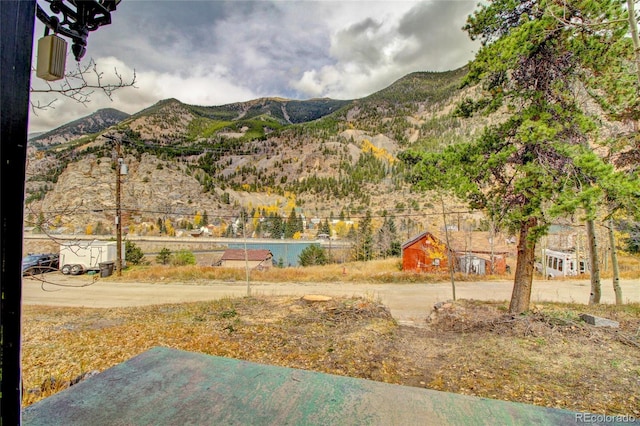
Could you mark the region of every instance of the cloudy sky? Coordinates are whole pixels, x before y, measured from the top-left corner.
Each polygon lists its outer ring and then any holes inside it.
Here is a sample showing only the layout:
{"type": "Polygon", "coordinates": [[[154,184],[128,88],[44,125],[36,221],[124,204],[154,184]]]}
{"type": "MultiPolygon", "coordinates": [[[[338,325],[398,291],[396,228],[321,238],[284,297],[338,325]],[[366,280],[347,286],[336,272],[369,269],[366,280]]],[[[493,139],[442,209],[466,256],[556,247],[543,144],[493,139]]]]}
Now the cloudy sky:
{"type": "MultiPolygon", "coordinates": [[[[136,73],[136,88],[125,88],[114,93],[111,100],[96,92],[84,106],[59,95],[32,92],[32,104],[46,104],[55,99],[54,108],[31,113],[29,132],[45,131],[89,114],[100,108],[110,107],[133,114],[163,99],[174,97],[188,104],[219,105],[269,96],[303,99],[318,97],[349,99],[364,97],[389,85],[406,74],[417,71],[443,71],[455,69],[469,62],[478,48],[461,29],[478,0],[371,1],[365,0],[335,1],[321,0],[259,1],[123,0],[112,15],[112,23],[89,34],[87,52],[80,66],[91,59],[95,61],[106,82],[112,81],[115,69],[126,79],[136,73]]],[[[34,89],[47,88],[33,75],[31,84],[34,89]]],[[[34,40],[44,35],[43,26],[37,23],[34,40]]],[[[67,72],[78,66],[69,53],[67,72]]]]}

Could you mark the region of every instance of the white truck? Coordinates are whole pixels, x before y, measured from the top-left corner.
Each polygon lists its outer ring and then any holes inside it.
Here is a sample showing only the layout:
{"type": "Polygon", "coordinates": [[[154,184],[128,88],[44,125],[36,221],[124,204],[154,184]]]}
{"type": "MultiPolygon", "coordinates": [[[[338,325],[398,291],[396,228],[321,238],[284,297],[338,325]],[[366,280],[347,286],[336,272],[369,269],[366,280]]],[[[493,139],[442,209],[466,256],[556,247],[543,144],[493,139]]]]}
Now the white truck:
{"type": "MultiPolygon", "coordinates": [[[[60,244],[59,261],[60,269],[63,274],[79,275],[89,271],[99,272],[104,267],[111,267],[112,272],[117,258],[117,243],[114,241],[104,241],[94,240],[92,241],[80,241],[68,242],[60,244]]],[[[123,241],[122,246],[122,267],[125,267],[125,244],[123,241]]]]}

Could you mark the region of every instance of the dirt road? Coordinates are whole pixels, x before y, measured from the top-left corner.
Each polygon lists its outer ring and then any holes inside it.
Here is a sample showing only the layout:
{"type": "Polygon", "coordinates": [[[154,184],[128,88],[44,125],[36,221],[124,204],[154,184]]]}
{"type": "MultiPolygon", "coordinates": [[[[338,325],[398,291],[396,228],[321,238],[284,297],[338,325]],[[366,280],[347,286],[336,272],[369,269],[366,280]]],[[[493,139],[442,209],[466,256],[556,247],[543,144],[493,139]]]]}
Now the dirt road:
{"type": "MultiPolygon", "coordinates": [[[[34,278],[23,278],[23,304],[108,308],[212,300],[228,297],[241,297],[247,295],[247,284],[243,282],[218,282],[191,284],[134,283],[116,282],[98,279],[93,285],[91,276],[68,277],[57,274],[47,274],[45,278],[53,283],[46,283],[34,278]]],[[[404,324],[418,324],[424,320],[436,302],[452,299],[451,283],[416,284],[290,283],[267,283],[251,282],[250,287],[251,295],[286,295],[301,296],[307,294],[321,294],[333,296],[363,296],[378,300],[389,308],[394,318],[404,324]]],[[[531,301],[549,301],[588,303],[590,285],[588,280],[572,280],[568,281],[534,281],[531,301]]],[[[492,281],[488,282],[456,282],[456,298],[461,299],[494,300],[510,300],[512,281],[492,281]]],[[[621,284],[625,302],[640,302],[640,280],[623,280],[621,284]]],[[[615,298],[610,281],[603,281],[603,303],[615,303],[615,298]]]]}

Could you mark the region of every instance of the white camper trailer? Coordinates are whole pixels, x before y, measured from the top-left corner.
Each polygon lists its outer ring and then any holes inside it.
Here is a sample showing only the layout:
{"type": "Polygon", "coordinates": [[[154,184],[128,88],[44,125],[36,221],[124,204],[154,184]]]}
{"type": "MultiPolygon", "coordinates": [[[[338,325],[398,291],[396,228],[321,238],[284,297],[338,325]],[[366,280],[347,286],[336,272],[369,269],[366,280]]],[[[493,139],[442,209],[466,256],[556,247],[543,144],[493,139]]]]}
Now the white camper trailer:
{"type": "MultiPolygon", "coordinates": [[[[94,240],[92,241],[79,241],[64,243],[60,245],[59,261],[60,269],[63,274],[67,274],[78,275],[90,271],[95,271],[97,272],[101,270],[101,264],[115,264],[117,257],[117,243],[114,241],[104,241],[94,240]]],[[[123,241],[122,246],[122,267],[125,267],[125,244],[123,241]]]]}

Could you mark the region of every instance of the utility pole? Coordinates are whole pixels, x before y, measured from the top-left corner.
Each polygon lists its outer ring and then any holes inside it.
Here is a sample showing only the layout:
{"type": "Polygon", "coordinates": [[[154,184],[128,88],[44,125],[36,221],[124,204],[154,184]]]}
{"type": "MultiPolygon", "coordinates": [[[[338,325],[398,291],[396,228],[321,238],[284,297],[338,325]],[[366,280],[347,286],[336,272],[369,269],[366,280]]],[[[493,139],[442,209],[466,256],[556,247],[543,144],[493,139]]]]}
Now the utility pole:
{"type": "Polygon", "coordinates": [[[122,253],[122,223],[121,200],[121,175],[128,175],[127,167],[122,156],[122,140],[115,136],[109,135],[103,135],[105,137],[113,142],[116,153],[116,186],[115,190],[116,202],[116,212],[115,216],[116,232],[116,260],[115,267],[117,276],[122,276],[122,253]]]}
{"type": "Polygon", "coordinates": [[[116,167],[116,215],[115,219],[116,223],[116,237],[117,245],[116,250],[117,254],[116,263],[116,270],[117,276],[122,276],[122,251],[121,247],[122,241],[121,210],[121,190],[120,163],[122,159],[120,157],[120,143],[117,144],[118,157],[117,159],[118,163],[116,167]]]}
{"type": "Polygon", "coordinates": [[[248,259],[247,239],[246,234],[246,226],[245,213],[244,209],[241,209],[240,215],[242,219],[243,237],[244,249],[245,267],[246,279],[247,297],[251,297],[250,274],[248,259]]]}
{"type": "Polygon", "coordinates": [[[115,143],[117,160],[116,169],[116,214],[115,218],[116,226],[116,245],[117,243],[116,251],[117,255],[116,262],[116,272],[117,276],[122,276],[122,223],[121,200],[121,175],[127,175],[127,168],[122,157],[121,148],[121,141],[114,138],[112,139],[115,143]]]}

